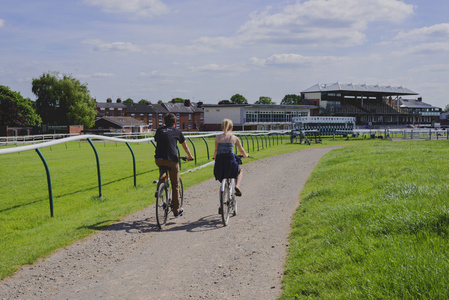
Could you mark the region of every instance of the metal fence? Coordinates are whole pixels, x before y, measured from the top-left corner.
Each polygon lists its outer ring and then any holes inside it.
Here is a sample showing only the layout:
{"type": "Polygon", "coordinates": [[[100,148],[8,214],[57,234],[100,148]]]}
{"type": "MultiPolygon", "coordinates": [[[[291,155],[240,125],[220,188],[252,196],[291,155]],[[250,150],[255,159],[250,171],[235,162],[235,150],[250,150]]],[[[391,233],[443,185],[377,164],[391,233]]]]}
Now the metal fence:
{"type": "MultiPolygon", "coordinates": [[[[28,145],[19,146],[18,140],[7,141],[8,145],[16,145],[16,147],[7,147],[0,150],[0,155],[35,150],[42,161],[46,171],[51,216],[54,217],[53,199],[53,195],[50,169],[44,156],[40,150],[40,148],[50,147],[56,145],[76,141],[87,140],[95,153],[97,170],[98,184],[98,191],[99,197],[102,197],[102,185],[100,165],[100,159],[93,141],[107,141],[126,144],[130,151],[132,159],[133,168],[134,186],[136,186],[136,161],[134,153],[130,143],[151,143],[155,148],[154,137],[145,137],[141,135],[125,135],[126,138],[94,135],[78,135],[66,137],[68,135],[42,135],[32,138],[29,136],[20,141],[23,144],[27,143],[28,145]]],[[[240,139],[247,152],[262,150],[266,148],[283,142],[282,137],[280,139],[280,134],[285,132],[271,131],[248,131],[244,132],[234,132],[240,139]]],[[[207,158],[211,161],[211,153],[206,138],[211,138],[222,132],[213,132],[215,133],[184,135],[192,146],[195,159],[195,166],[197,163],[197,153],[195,145],[192,139],[199,139],[205,142],[207,153],[207,158]]]]}

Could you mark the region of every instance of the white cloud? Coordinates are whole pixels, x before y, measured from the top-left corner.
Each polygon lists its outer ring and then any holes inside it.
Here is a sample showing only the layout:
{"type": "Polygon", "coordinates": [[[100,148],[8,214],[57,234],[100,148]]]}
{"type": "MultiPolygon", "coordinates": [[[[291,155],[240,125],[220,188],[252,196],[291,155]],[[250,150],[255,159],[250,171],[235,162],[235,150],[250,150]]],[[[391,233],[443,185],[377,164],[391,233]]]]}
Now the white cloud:
{"type": "Polygon", "coordinates": [[[252,43],[275,44],[300,44],[306,46],[340,45],[344,47],[363,44],[366,38],[364,32],[370,23],[377,22],[399,22],[413,14],[414,7],[397,0],[364,0],[362,5],[358,0],[309,0],[284,7],[282,11],[275,13],[270,13],[271,7],[262,12],[255,12],[250,15],[250,20],[240,27],[233,37],[202,37],[199,41],[211,45],[233,47],[252,43]]]}
{"type": "Polygon", "coordinates": [[[152,71],[150,72],[140,72],[138,73],[138,77],[149,78],[160,78],[164,77],[164,75],[158,71],[152,71]]]}
{"type": "Polygon", "coordinates": [[[109,13],[115,13],[119,14],[124,13],[129,14],[133,14],[140,17],[145,17],[149,16],[160,15],[168,13],[169,9],[162,1],[158,0],[125,0],[127,1],[119,0],[84,0],[85,3],[89,5],[101,7],[104,12],[109,13]]]}
{"type": "Polygon", "coordinates": [[[80,79],[89,79],[94,78],[98,79],[103,78],[111,78],[116,76],[112,73],[95,73],[93,74],[77,74],[76,77],[80,79]]]}
{"type": "Polygon", "coordinates": [[[83,43],[93,45],[95,51],[119,52],[142,52],[142,48],[138,46],[128,42],[115,42],[107,43],[100,40],[92,39],[88,40],[84,40],[83,43]]]}
{"type": "Polygon", "coordinates": [[[432,65],[427,65],[421,66],[414,68],[411,69],[412,72],[419,73],[429,73],[429,72],[433,73],[437,72],[438,73],[442,73],[449,72],[449,64],[430,64],[432,65]]]}
{"type": "Polygon", "coordinates": [[[252,64],[260,66],[269,66],[267,65],[276,66],[293,66],[309,64],[328,63],[339,62],[347,60],[345,58],[329,56],[305,56],[298,54],[275,54],[265,59],[253,57],[249,60],[252,64]]]}
{"type": "Polygon", "coordinates": [[[394,40],[412,41],[435,40],[449,40],[449,23],[443,23],[441,24],[437,24],[432,26],[415,29],[411,30],[407,32],[402,31],[398,33],[394,40]]]}
{"type": "Polygon", "coordinates": [[[112,73],[96,73],[92,75],[92,78],[109,78],[114,77],[114,74],[112,73]]]}
{"type": "Polygon", "coordinates": [[[1,19],[0,20],[0,28],[4,26],[5,22],[5,20],[1,19]]]}
{"type": "Polygon", "coordinates": [[[406,54],[410,54],[427,55],[445,53],[449,52],[449,42],[437,42],[433,43],[425,43],[410,47],[400,51],[395,51],[395,55],[402,56],[406,54]]]}
{"type": "Polygon", "coordinates": [[[183,46],[171,44],[166,44],[161,43],[155,44],[150,45],[149,50],[153,53],[157,54],[161,54],[188,55],[197,55],[200,53],[210,53],[215,51],[211,47],[207,45],[194,43],[190,45],[183,45],[183,46]]]}
{"type": "Polygon", "coordinates": [[[222,65],[214,63],[209,63],[211,64],[207,64],[197,67],[190,67],[189,70],[193,72],[204,72],[225,73],[239,73],[247,71],[244,67],[236,64],[231,64],[225,65],[227,64],[222,64],[222,65]]]}

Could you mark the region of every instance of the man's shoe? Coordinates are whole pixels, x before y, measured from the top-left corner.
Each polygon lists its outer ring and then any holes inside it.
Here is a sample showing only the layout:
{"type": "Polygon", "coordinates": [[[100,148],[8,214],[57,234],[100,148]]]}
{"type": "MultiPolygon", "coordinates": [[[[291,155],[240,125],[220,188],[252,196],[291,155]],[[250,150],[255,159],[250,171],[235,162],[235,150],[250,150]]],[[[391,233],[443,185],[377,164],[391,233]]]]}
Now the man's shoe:
{"type": "Polygon", "coordinates": [[[183,208],[180,208],[178,212],[178,214],[174,214],[175,219],[176,218],[182,216],[184,211],[183,208]]]}

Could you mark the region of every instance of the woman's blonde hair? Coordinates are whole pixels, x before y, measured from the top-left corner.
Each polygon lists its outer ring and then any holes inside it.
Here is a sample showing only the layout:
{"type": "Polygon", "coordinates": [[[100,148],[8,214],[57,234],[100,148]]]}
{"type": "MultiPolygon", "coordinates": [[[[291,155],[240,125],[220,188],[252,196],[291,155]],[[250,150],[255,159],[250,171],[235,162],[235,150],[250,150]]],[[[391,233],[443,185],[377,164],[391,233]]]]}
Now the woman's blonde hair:
{"type": "Polygon", "coordinates": [[[233,122],[229,119],[224,119],[222,122],[221,127],[223,131],[225,134],[229,132],[231,130],[233,126],[233,122]]]}

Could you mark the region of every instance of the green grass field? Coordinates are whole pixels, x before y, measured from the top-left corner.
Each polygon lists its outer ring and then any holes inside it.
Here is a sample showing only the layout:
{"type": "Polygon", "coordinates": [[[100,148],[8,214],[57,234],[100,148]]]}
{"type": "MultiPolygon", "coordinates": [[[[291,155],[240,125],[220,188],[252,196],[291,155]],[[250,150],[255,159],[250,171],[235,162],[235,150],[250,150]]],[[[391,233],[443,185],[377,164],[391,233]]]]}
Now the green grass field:
{"type": "MultiPolygon", "coordinates": [[[[84,237],[96,230],[100,229],[154,203],[155,185],[151,183],[159,176],[154,161],[154,146],[150,143],[130,143],[136,159],[137,187],[134,186],[132,155],[125,143],[95,142],[100,161],[102,185],[102,198],[99,194],[95,154],[87,141],[80,141],[40,149],[50,168],[53,191],[55,217],[51,219],[46,173],[42,162],[35,150],[18,153],[0,155],[0,279],[9,276],[23,264],[30,264],[58,249],[84,237]]],[[[284,152],[292,151],[311,146],[287,144],[288,136],[284,136],[284,143],[277,138],[264,139],[263,146],[261,139],[243,139],[243,143],[251,157],[245,162],[284,152]]],[[[208,139],[209,153],[208,159],[206,144],[202,139],[193,139],[196,151],[197,165],[201,165],[211,160],[214,148],[214,139],[208,139]]],[[[203,169],[186,174],[183,178],[185,189],[212,177],[212,165],[203,169]]],[[[183,162],[181,172],[196,167],[194,162],[183,162]]],[[[188,142],[190,148],[193,154],[193,145],[188,142]]]]}
{"type": "MultiPolygon", "coordinates": [[[[246,162],[273,155],[314,147],[342,145],[347,146],[328,153],[313,172],[300,196],[301,203],[294,216],[281,299],[445,299],[449,297],[448,287],[449,261],[447,253],[448,244],[449,212],[447,201],[449,186],[446,163],[449,157],[449,141],[409,141],[393,142],[385,140],[343,139],[324,139],[323,144],[301,145],[288,143],[287,138],[283,143],[272,142],[263,148],[250,140],[242,140],[251,157],[246,162]]],[[[100,157],[104,197],[99,198],[95,156],[88,142],[74,142],[41,149],[51,171],[54,198],[55,218],[50,218],[47,184],[44,166],[35,151],[0,155],[0,258],[0,278],[8,277],[22,265],[32,263],[56,250],[154,203],[154,185],[150,183],[157,178],[157,169],[153,162],[154,148],[152,144],[131,144],[137,160],[137,187],[133,186],[132,158],[129,149],[123,143],[97,142],[96,146],[100,157]]],[[[212,166],[183,175],[185,187],[190,187],[212,177],[212,166]]],[[[208,162],[206,147],[202,140],[194,140],[199,165],[208,162]]],[[[182,164],[182,172],[195,167],[193,161],[182,164]]],[[[213,139],[209,143],[209,156],[213,155],[213,139]]]]}
{"type": "Polygon", "coordinates": [[[291,232],[289,253],[283,285],[284,291],[282,299],[449,299],[449,259],[448,255],[449,209],[449,178],[447,167],[449,156],[449,141],[418,141],[404,142],[367,141],[332,151],[325,156],[309,178],[301,195],[301,203],[295,214],[291,232]]]}

